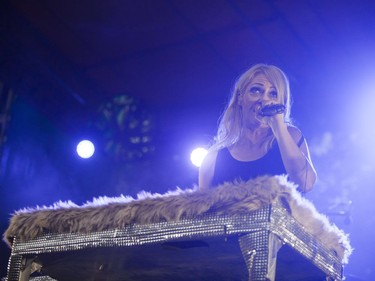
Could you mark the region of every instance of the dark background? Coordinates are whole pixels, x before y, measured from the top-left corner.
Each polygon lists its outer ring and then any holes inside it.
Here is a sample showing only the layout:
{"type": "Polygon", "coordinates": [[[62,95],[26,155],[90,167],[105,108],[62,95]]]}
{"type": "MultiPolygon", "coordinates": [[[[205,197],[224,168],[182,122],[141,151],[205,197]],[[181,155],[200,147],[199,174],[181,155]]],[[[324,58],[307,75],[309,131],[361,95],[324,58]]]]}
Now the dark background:
{"type": "MultiPolygon", "coordinates": [[[[289,77],[294,98],[293,117],[309,142],[312,156],[319,175],[319,180],[314,190],[306,196],[336,224],[350,235],[355,250],[345,271],[348,280],[375,280],[375,246],[371,239],[375,234],[374,204],[375,160],[374,140],[375,68],[375,5],[373,1],[304,0],[300,1],[191,0],[89,1],[34,0],[30,1],[2,1],[0,8],[0,76],[3,112],[5,94],[11,88],[14,94],[8,122],[1,121],[6,134],[1,147],[1,231],[5,231],[12,212],[21,208],[52,204],[59,200],[72,200],[79,205],[98,196],[136,195],[141,190],[163,193],[178,186],[185,189],[197,183],[197,169],[190,163],[189,154],[194,147],[209,144],[235,79],[250,66],[260,62],[274,64],[283,69],[289,77]],[[84,160],[77,158],[74,148],[81,137],[91,137],[98,146],[94,158],[84,160]],[[121,96],[131,100],[128,104],[121,103],[121,96]]],[[[4,277],[9,250],[3,242],[1,248],[1,270],[4,277]]]]}

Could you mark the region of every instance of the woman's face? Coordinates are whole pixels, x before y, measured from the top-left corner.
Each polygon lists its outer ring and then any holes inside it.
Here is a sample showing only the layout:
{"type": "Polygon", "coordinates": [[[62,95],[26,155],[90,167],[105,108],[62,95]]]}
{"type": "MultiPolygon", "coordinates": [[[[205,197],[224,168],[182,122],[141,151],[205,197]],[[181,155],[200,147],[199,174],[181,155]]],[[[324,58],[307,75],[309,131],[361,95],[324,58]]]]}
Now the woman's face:
{"type": "Polygon", "coordinates": [[[251,125],[254,124],[263,124],[268,126],[265,120],[260,114],[260,109],[266,105],[280,103],[281,98],[274,85],[262,74],[257,74],[247,86],[244,91],[239,97],[239,104],[242,108],[243,116],[245,124],[251,125]]]}

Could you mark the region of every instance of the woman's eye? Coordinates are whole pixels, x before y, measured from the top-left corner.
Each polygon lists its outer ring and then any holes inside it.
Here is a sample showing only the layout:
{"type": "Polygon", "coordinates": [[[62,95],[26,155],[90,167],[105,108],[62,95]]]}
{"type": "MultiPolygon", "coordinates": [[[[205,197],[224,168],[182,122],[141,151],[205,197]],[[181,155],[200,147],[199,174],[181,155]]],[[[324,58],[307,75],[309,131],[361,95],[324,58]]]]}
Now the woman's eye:
{"type": "Polygon", "coordinates": [[[250,93],[254,95],[259,95],[263,93],[263,90],[259,87],[251,87],[250,89],[250,93]]]}
{"type": "Polygon", "coordinates": [[[277,98],[278,97],[278,93],[275,91],[271,91],[270,93],[270,97],[273,98],[277,98]]]}

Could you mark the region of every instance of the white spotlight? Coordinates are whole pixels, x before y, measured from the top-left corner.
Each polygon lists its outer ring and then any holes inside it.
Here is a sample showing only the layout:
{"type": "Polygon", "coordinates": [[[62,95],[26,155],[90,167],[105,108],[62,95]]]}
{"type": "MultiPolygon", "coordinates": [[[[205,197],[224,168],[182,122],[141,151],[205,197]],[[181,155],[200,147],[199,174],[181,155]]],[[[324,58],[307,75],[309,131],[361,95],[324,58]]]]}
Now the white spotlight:
{"type": "Polygon", "coordinates": [[[91,141],[87,140],[83,140],[78,143],[76,151],[78,155],[82,158],[89,158],[94,154],[95,150],[94,144],[91,141]]]}
{"type": "Polygon", "coordinates": [[[204,159],[207,154],[207,150],[201,147],[200,147],[193,150],[190,156],[191,161],[195,166],[200,167],[204,159]]]}

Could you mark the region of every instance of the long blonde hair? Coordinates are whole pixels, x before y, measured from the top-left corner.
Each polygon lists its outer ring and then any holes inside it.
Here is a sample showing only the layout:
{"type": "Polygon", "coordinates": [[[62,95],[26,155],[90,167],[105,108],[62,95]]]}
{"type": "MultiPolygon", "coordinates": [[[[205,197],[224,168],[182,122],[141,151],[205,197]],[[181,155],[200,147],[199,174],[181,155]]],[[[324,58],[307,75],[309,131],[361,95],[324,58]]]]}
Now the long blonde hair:
{"type": "MultiPolygon", "coordinates": [[[[216,136],[214,139],[214,143],[209,150],[216,150],[225,147],[229,147],[235,144],[239,139],[242,133],[243,128],[242,119],[242,109],[239,105],[238,100],[239,95],[243,94],[249,83],[251,83],[255,76],[262,74],[273,84],[280,96],[281,102],[285,105],[284,120],[286,123],[291,124],[290,116],[291,106],[291,98],[288,78],[282,70],[275,66],[263,64],[256,64],[241,75],[238,79],[235,84],[229,101],[219,121],[219,124],[216,136]]],[[[271,138],[270,144],[275,140],[271,138]]]]}

